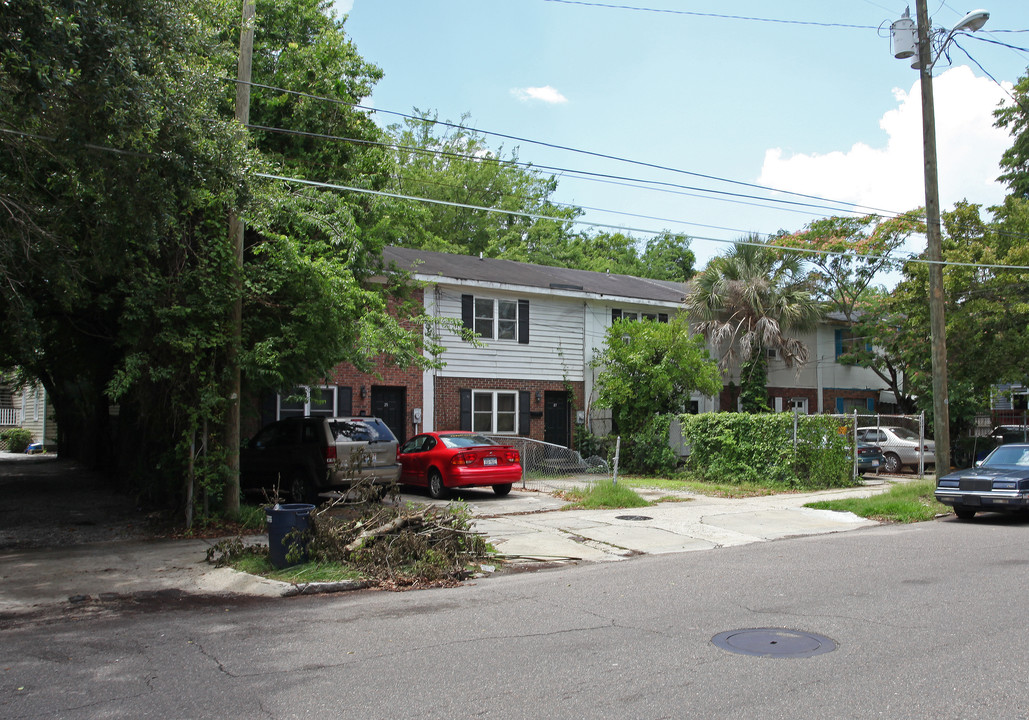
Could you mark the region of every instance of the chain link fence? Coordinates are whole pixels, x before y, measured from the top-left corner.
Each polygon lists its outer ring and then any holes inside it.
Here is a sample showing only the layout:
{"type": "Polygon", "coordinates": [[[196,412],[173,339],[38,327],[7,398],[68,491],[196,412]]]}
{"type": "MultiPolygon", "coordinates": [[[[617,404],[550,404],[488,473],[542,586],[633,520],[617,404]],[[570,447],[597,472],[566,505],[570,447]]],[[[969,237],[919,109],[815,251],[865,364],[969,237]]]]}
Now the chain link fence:
{"type": "MultiPolygon", "coordinates": [[[[926,426],[924,413],[912,415],[877,414],[871,415],[853,413],[849,415],[832,415],[836,418],[849,420],[854,440],[879,446],[884,455],[883,471],[893,473],[897,472],[904,467],[909,467],[920,477],[924,476],[926,467],[935,465],[935,453],[933,439],[926,436],[926,426]]],[[[856,456],[856,444],[854,451],[856,456]]]]}
{"type": "Polygon", "coordinates": [[[613,469],[606,460],[598,456],[583,457],[580,453],[567,447],[523,437],[514,437],[507,435],[491,435],[492,439],[499,443],[516,447],[520,453],[523,470],[522,489],[550,492],[575,487],[584,487],[601,480],[612,478],[613,469]]]}

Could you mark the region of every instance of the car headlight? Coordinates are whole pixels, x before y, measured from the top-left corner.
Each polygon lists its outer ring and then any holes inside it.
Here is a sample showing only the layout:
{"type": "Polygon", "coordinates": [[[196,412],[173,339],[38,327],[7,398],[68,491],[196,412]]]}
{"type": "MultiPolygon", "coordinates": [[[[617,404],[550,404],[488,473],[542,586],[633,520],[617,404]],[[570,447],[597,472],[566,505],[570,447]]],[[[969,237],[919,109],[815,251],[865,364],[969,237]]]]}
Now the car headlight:
{"type": "Polygon", "coordinates": [[[992,486],[994,490],[1013,490],[1017,488],[1017,483],[1010,481],[995,481],[992,486]]]}
{"type": "Polygon", "coordinates": [[[959,487],[959,480],[951,480],[941,479],[938,483],[938,487],[955,488],[959,487]]]}

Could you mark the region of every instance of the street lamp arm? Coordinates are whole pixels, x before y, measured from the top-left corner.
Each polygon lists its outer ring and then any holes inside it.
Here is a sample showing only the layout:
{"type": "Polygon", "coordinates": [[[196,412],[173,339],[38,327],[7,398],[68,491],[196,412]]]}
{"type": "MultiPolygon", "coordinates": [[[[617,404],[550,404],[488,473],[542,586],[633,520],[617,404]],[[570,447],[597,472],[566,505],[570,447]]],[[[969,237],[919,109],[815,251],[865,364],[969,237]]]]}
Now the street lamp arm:
{"type": "Polygon", "coordinates": [[[968,13],[948,32],[946,36],[928,67],[928,72],[931,73],[935,65],[940,58],[955,35],[965,32],[974,32],[982,28],[988,20],[990,16],[990,12],[980,9],[968,13]]]}

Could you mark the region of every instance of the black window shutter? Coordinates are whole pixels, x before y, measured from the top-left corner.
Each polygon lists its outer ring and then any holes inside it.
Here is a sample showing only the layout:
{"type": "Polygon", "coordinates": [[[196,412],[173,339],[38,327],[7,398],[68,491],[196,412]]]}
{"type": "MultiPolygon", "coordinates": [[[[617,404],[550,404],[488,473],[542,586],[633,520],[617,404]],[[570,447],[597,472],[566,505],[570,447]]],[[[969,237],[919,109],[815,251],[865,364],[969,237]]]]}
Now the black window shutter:
{"type": "Polygon", "coordinates": [[[472,430],[472,393],[470,389],[459,389],[460,403],[460,430],[472,430]]]}
{"type": "Polygon", "coordinates": [[[612,309],[612,322],[616,321],[621,319],[622,315],[622,311],[619,309],[612,309]]]}
{"type": "Polygon", "coordinates": [[[529,344],[529,300],[518,300],[518,342],[521,344],[529,344]]]}
{"type": "Polygon", "coordinates": [[[668,314],[666,313],[659,313],[658,316],[658,321],[662,323],[667,323],[669,318],[668,314]]]}
{"type": "Polygon", "coordinates": [[[462,323],[465,329],[474,329],[474,300],[472,295],[468,294],[462,294],[461,298],[462,314],[462,323]]]}
{"type": "Polygon", "coordinates": [[[351,415],[353,411],[352,406],[352,399],[353,391],[351,387],[341,387],[337,387],[337,413],[342,416],[351,415]]]}
{"type": "Polygon", "coordinates": [[[519,434],[527,437],[530,433],[530,391],[519,391],[519,434]]]}

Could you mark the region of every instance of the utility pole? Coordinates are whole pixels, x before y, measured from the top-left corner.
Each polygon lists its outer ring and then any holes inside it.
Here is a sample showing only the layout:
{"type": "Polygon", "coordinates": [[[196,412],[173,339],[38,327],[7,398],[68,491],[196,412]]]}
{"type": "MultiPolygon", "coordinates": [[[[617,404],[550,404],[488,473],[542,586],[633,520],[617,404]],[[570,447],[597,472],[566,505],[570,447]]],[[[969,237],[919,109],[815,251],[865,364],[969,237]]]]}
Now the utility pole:
{"type": "MultiPolygon", "coordinates": [[[[224,498],[225,511],[231,517],[238,515],[240,506],[239,456],[240,442],[240,416],[241,376],[239,358],[242,335],[242,277],[244,234],[244,224],[236,211],[231,211],[229,218],[229,234],[235,260],[234,297],[230,318],[230,338],[227,355],[227,362],[229,374],[228,406],[224,439],[227,453],[227,475],[224,498]]],[[[242,18],[235,104],[235,119],[245,127],[249,124],[250,94],[254,30],[255,0],[243,0],[242,18]]]]}
{"type": "Polygon", "coordinates": [[[932,383],[934,419],[935,463],[937,475],[950,470],[949,409],[942,254],[942,248],[932,69],[934,62],[929,31],[929,19],[926,0],[916,0],[916,9],[924,152],[924,167],[927,234],[927,255],[929,262],[929,295],[932,383]]]}

